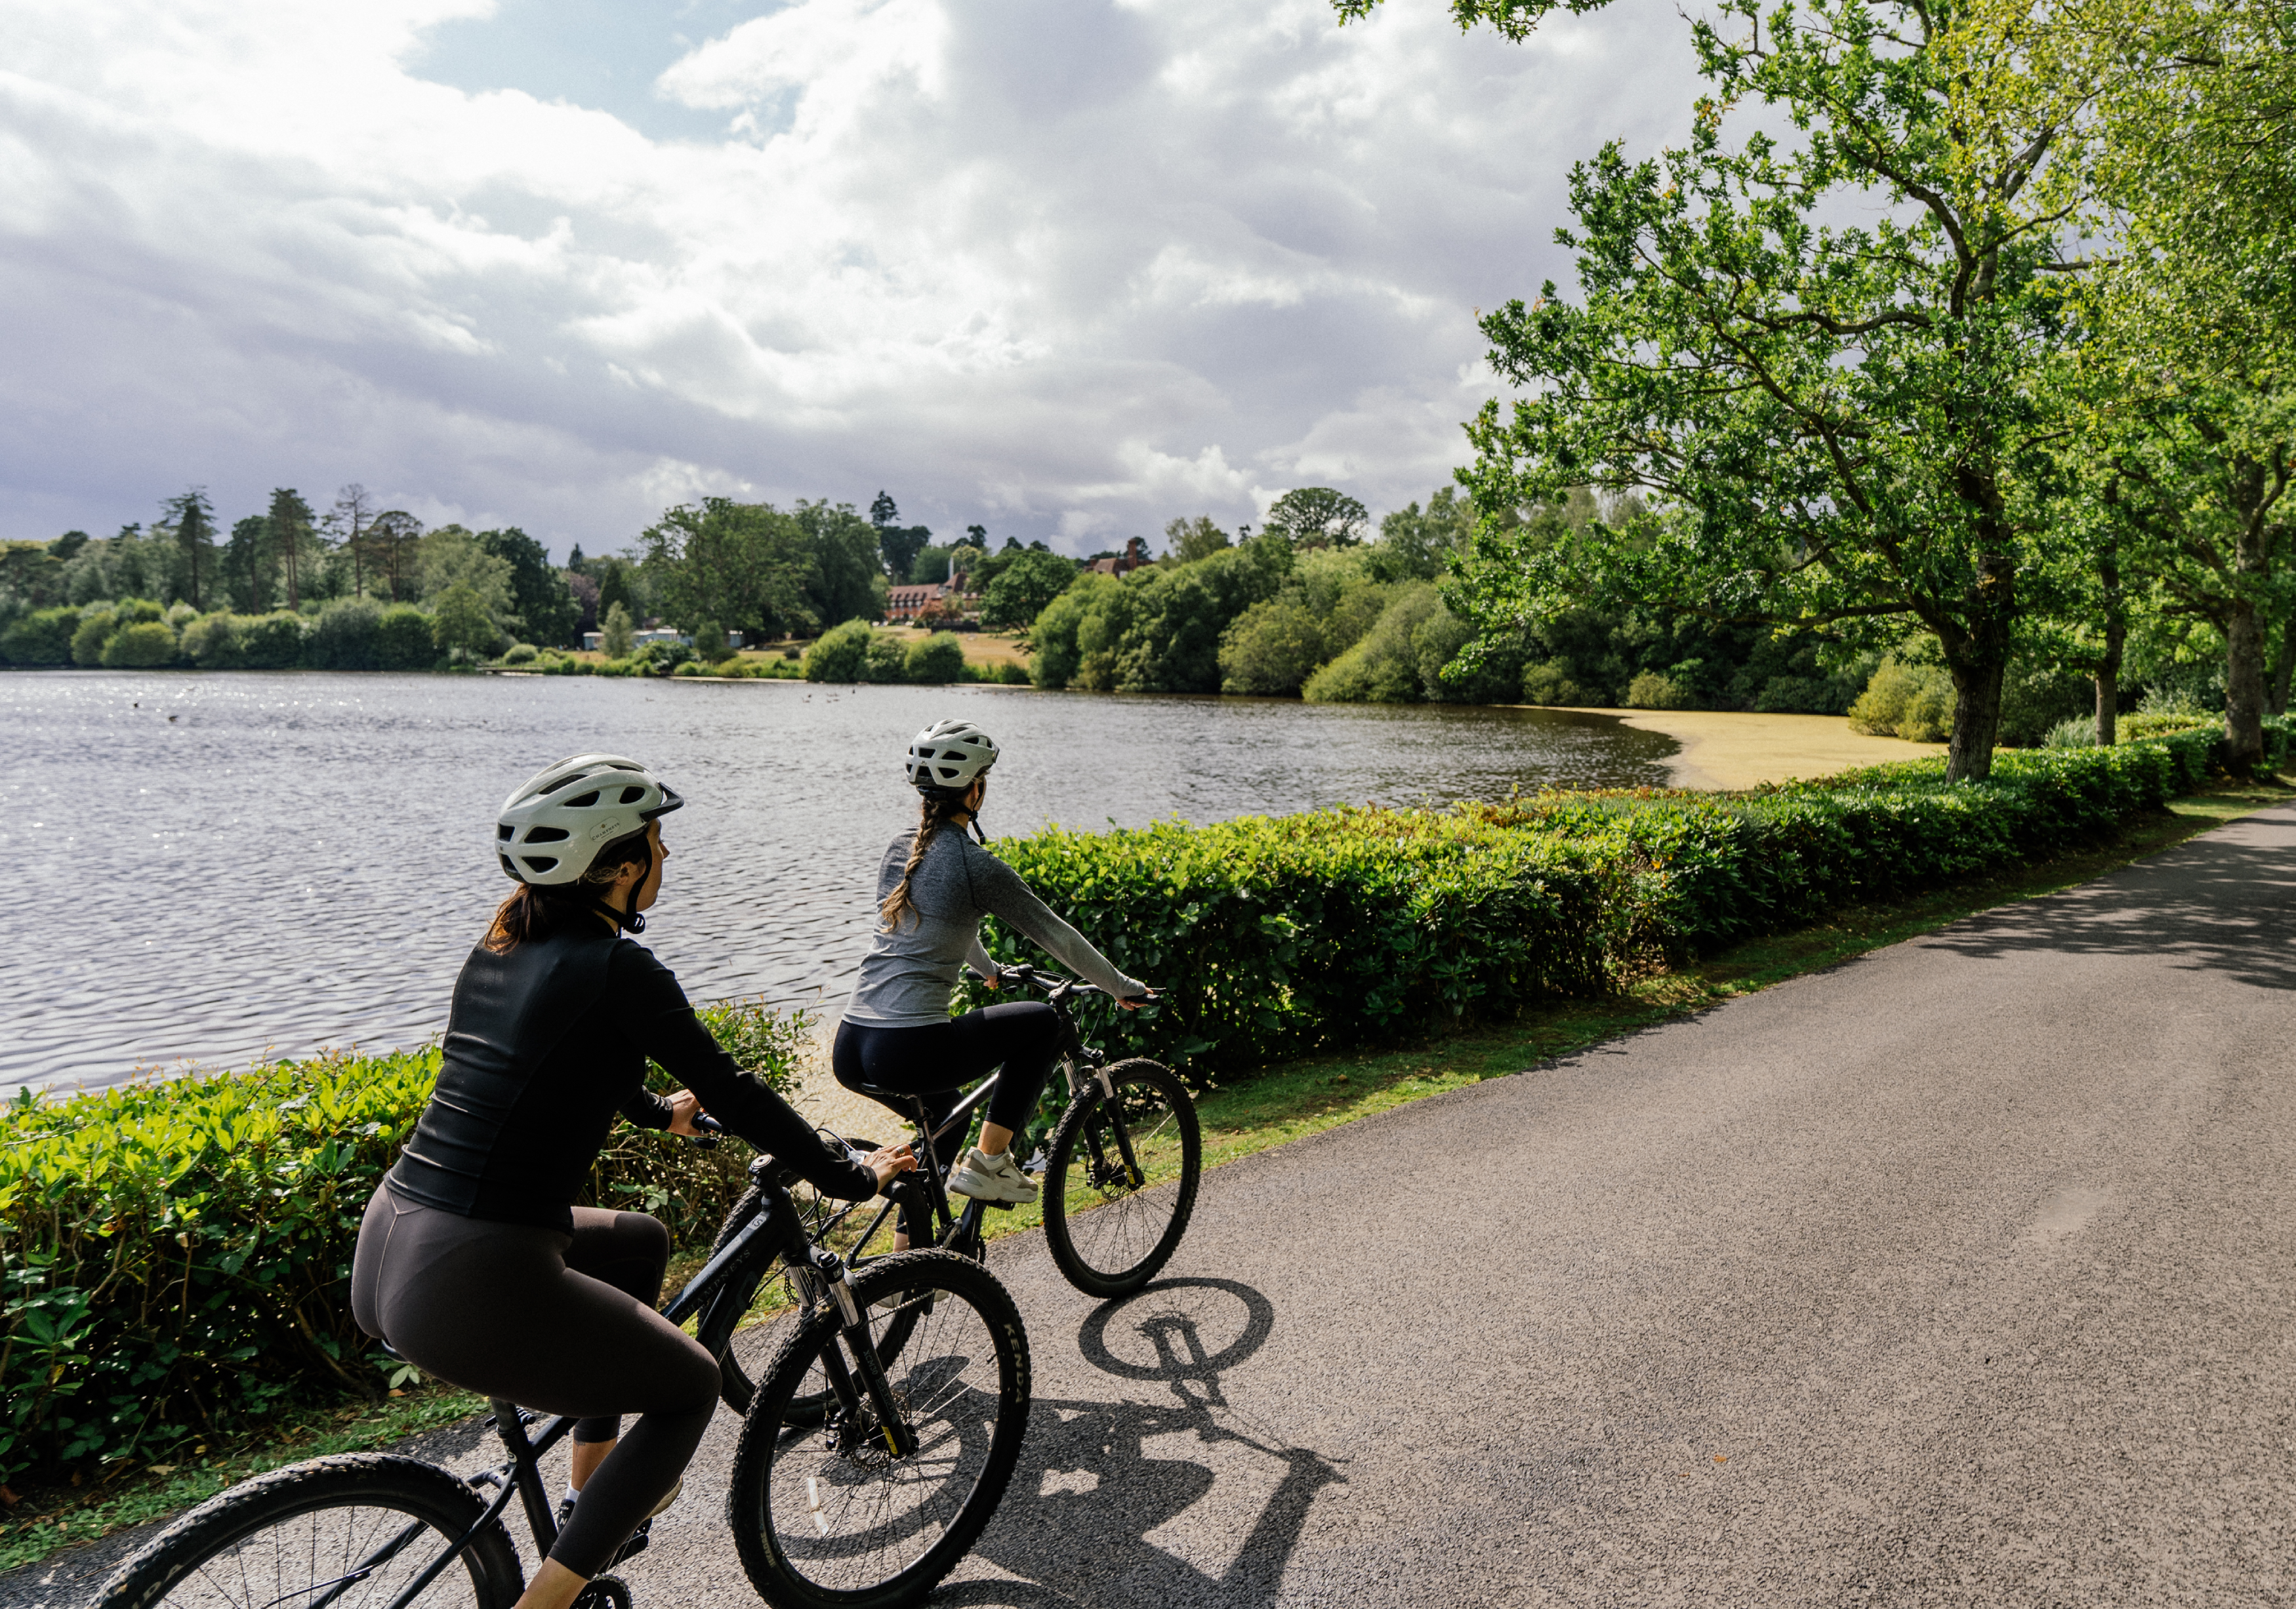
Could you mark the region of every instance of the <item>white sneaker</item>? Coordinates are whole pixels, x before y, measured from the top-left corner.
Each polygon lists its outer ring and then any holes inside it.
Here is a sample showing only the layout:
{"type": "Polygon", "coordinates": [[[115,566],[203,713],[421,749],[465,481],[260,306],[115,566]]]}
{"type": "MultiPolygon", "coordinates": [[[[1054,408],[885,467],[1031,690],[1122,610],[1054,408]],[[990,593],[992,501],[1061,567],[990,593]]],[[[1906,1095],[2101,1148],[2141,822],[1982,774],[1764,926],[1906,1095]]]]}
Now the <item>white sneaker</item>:
{"type": "Polygon", "coordinates": [[[991,1158],[974,1147],[969,1148],[947,1184],[948,1192],[986,1203],[1024,1205],[1037,1201],[1040,1187],[1025,1175],[1009,1151],[991,1158]]]}

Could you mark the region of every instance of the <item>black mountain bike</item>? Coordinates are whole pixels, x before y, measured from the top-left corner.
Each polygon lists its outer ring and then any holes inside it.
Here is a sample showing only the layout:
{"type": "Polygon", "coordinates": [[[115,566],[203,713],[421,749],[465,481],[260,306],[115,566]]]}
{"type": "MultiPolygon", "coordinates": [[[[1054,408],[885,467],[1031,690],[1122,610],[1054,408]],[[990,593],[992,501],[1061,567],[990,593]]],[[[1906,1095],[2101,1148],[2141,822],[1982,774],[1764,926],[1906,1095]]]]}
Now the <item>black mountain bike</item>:
{"type": "MultiPolygon", "coordinates": [[[[1070,1102],[1026,1170],[1038,1178],[1047,1247],[1064,1277],[1081,1292],[1104,1299],[1131,1294],[1152,1279],[1177,1250],[1190,1220],[1201,1172],[1201,1128],[1193,1101],[1177,1077],[1160,1063],[1138,1057],[1109,1063],[1103,1053],[1083,1043],[1071,1008],[1078,998],[1105,992],[1092,984],[1018,965],[1004,969],[1004,979],[1044,990],[1061,1019],[1070,1102]]],[[[915,1192],[873,1203],[809,1202],[800,1206],[816,1249],[838,1248],[856,1269],[873,1268],[892,1253],[892,1235],[905,1216],[912,1225],[930,1225],[934,1247],[983,1260],[982,1217],[1002,1204],[967,1201],[955,1211],[945,1183],[974,1115],[994,1094],[1000,1074],[977,1085],[936,1129],[915,1096],[866,1087],[858,1091],[909,1113],[916,1129],[917,1170],[903,1178],[915,1192]]],[[[762,1323],[735,1331],[719,1358],[724,1400],[745,1412],[785,1326],[762,1323]]],[[[802,1261],[789,1263],[787,1301],[799,1313],[815,1312],[826,1298],[802,1261]]],[[[760,1203],[746,1195],[733,1208],[718,1235],[719,1244],[738,1234],[760,1203]]],[[[785,1410],[790,1423],[801,1424],[827,1410],[826,1395],[794,1400],[785,1410]]],[[[875,1142],[829,1136],[857,1158],[875,1148],[875,1142]]],[[[889,1326],[884,1343],[897,1353],[907,1338],[898,1324],[889,1326]]]]}
{"type": "MultiPolygon", "coordinates": [[[[664,1311],[673,1324],[698,1318],[697,1339],[720,1354],[778,1260],[800,1269],[824,1300],[792,1329],[751,1391],[732,1472],[727,1514],[741,1560],[758,1592],[779,1609],[890,1609],[919,1602],[971,1547],[998,1504],[1021,1447],[1029,1402],[1029,1357],[1021,1321],[1009,1294],[980,1263],[936,1250],[911,1253],[857,1270],[812,1238],[786,1187],[795,1173],[763,1156],[751,1164],[753,1210],[664,1311]],[[792,1401],[813,1405],[792,1418],[792,1401]]],[[[233,1488],[188,1513],[130,1559],[106,1586],[98,1609],[510,1609],[526,1585],[503,1515],[518,1497],[541,1556],[558,1537],[554,1505],[537,1461],[572,1431],[570,1418],[541,1418],[497,1400],[492,1420],[509,1462],[468,1479],[413,1457],[371,1453],[324,1458],[279,1469],[233,1488]]],[[[631,1592],[619,1578],[603,1573],[586,1588],[581,1609],[630,1609],[631,1592]]],[[[922,1203],[905,1176],[891,1190],[922,1203]]]]}

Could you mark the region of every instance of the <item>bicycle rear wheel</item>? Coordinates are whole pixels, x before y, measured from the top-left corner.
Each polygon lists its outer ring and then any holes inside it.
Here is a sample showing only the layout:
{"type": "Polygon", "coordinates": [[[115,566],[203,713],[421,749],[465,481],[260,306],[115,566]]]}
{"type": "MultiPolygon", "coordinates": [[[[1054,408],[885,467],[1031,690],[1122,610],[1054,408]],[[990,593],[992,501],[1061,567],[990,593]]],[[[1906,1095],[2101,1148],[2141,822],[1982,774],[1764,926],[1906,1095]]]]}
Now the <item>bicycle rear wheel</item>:
{"type": "Polygon", "coordinates": [[[1053,1136],[1042,1183],[1046,1235],[1054,1260],[1071,1284],[1089,1295],[1110,1299],[1136,1291],[1156,1275],[1177,1248],[1192,1214],[1201,1170],[1201,1125],[1192,1099],[1177,1078],[1157,1063],[1134,1058],[1106,1069],[1114,1100],[1103,1093],[1095,1077],[1067,1110],[1053,1136]],[[1128,1166],[1117,1128],[1119,1116],[1134,1166],[1128,1166]]]}
{"type": "MultiPolygon", "coordinates": [[[[347,1455],[282,1468],[228,1490],[189,1512],[128,1560],[106,1585],[97,1609],[298,1609],[324,1601],[332,1609],[374,1609],[391,1604],[422,1571],[480,1521],[485,1506],[470,1486],[440,1466],[392,1455],[347,1455]]],[[[469,1549],[414,1601],[422,1609],[509,1609],[523,1589],[522,1572],[508,1534],[497,1521],[480,1532],[469,1549]]]]}
{"type": "Polygon", "coordinates": [[[873,1340],[906,1323],[906,1343],[884,1372],[917,1450],[896,1457],[865,1395],[854,1410],[831,1410],[824,1429],[798,1428],[784,1418],[790,1402],[828,1391],[825,1355],[850,1356],[832,1309],[812,1317],[798,1330],[758,1391],[736,1447],[728,1499],[728,1516],[742,1565],[759,1593],[778,1609],[895,1609],[920,1601],[970,1548],[1000,1501],[1025,1436],[1029,1395],[1029,1355],[1019,1313],[999,1283],[982,1266],[951,1253],[928,1250],[886,1259],[853,1277],[853,1295],[868,1314],[873,1340]],[[901,1298],[894,1309],[874,1305],[889,1294],[901,1298]]]}

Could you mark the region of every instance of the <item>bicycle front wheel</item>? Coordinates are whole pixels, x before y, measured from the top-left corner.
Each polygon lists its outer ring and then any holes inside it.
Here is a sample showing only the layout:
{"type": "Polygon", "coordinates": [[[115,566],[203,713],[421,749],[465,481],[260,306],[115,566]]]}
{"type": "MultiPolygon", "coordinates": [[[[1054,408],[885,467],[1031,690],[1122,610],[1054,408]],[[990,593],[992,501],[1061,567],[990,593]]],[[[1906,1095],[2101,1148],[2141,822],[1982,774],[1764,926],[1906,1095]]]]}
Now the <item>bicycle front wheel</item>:
{"type": "MultiPolygon", "coordinates": [[[[485,1506],[470,1486],[440,1466],[392,1455],[348,1455],[281,1468],[231,1489],[191,1511],[128,1560],[105,1587],[97,1609],[285,1609],[325,1604],[332,1609],[376,1609],[393,1604],[420,1574],[480,1522],[485,1506]]],[[[510,1609],[523,1588],[522,1572],[508,1534],[498,1522],[481,1531],[470,1547],[414,1601],[422,1609],[510,1609]]]]}
{"type": "Polygon", "coordinates": [[[1002,1498],[1026,1433],[1030,1364],[1021,1320],[1007,1293],[984,1267],[952,1253],[928,1250],[884,1259],[853,1277],[853,1295],[866,1314],[873,1342],[901,1326],[903,1345],[883,1368],[914,1451],[899,1457],[865,1391],[833,1309],[813,1315],[793,1336],[760,1386],[736,1446],[727,1510],[740,1558],[755,1588],[776,1609],[891,1609],[919,1602],[971,1547],[1002,1498]],[[839,1360],[863,1395],[852,1408],[832,1407],[818,1429],[795,1426],[784,1417],[789,1406],[831,1392],[831,1359],[839,1360]]]}
{"type": "Polygon", "coordinates": [[[1065,1278],[1086,1294],[1110,1299],[1136,1292],[1155,1276],[1177,1249],[1192,1215],[1201,1170],[1201,1125],[1192,1099],[1176,1075],[1156,1063],[1135,1058],[1106,1069],[1112,1099],[1094,1078],[1064,1114],[1051,1140],[1043,1185],[1043,1217],[1048,1248],[1065,1278]]]}

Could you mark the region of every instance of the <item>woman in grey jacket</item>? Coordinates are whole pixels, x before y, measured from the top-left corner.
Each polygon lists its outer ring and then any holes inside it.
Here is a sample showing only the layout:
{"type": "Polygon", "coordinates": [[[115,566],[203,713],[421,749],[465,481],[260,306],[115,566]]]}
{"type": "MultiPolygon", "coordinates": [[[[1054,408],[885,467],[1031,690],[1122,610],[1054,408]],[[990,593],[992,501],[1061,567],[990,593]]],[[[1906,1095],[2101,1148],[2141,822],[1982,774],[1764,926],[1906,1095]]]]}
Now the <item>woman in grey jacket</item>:
{"type": "Polygon", "coordinates": [[[922,1096],[936,1125],[955,1104],[957,1089],[1003,1067],[976,1145],[965,1152],[948,1183],[950,1192],[993,1203],[1026,1203],[1038,1192],[1011,1155],[1011,1141],[1033,1111],[1058,1048],[1058,1018],[1049,1006],[1036,1002],[1001,1004],[951,1019],[948,1003],[961,967],[968,963],[995,989],[1002,975],[979,942],[979,923],[991,914],[1013,925],[1072,972],[1100,986],[1126,1007],[1147,1003],[1149,987],[1119,971],[1069,924],[1052,913],[1010,867],[964,834],[980,810],[997,749],[988,735],[968,723],[948,719],[921,732],[908,747],[904,768],[922,798],[919,826],[892,841],[881,865],[877,891],[880,924],[833,1044],[832,1066],[846,1087],[871,1086],[922,1096]]]}

